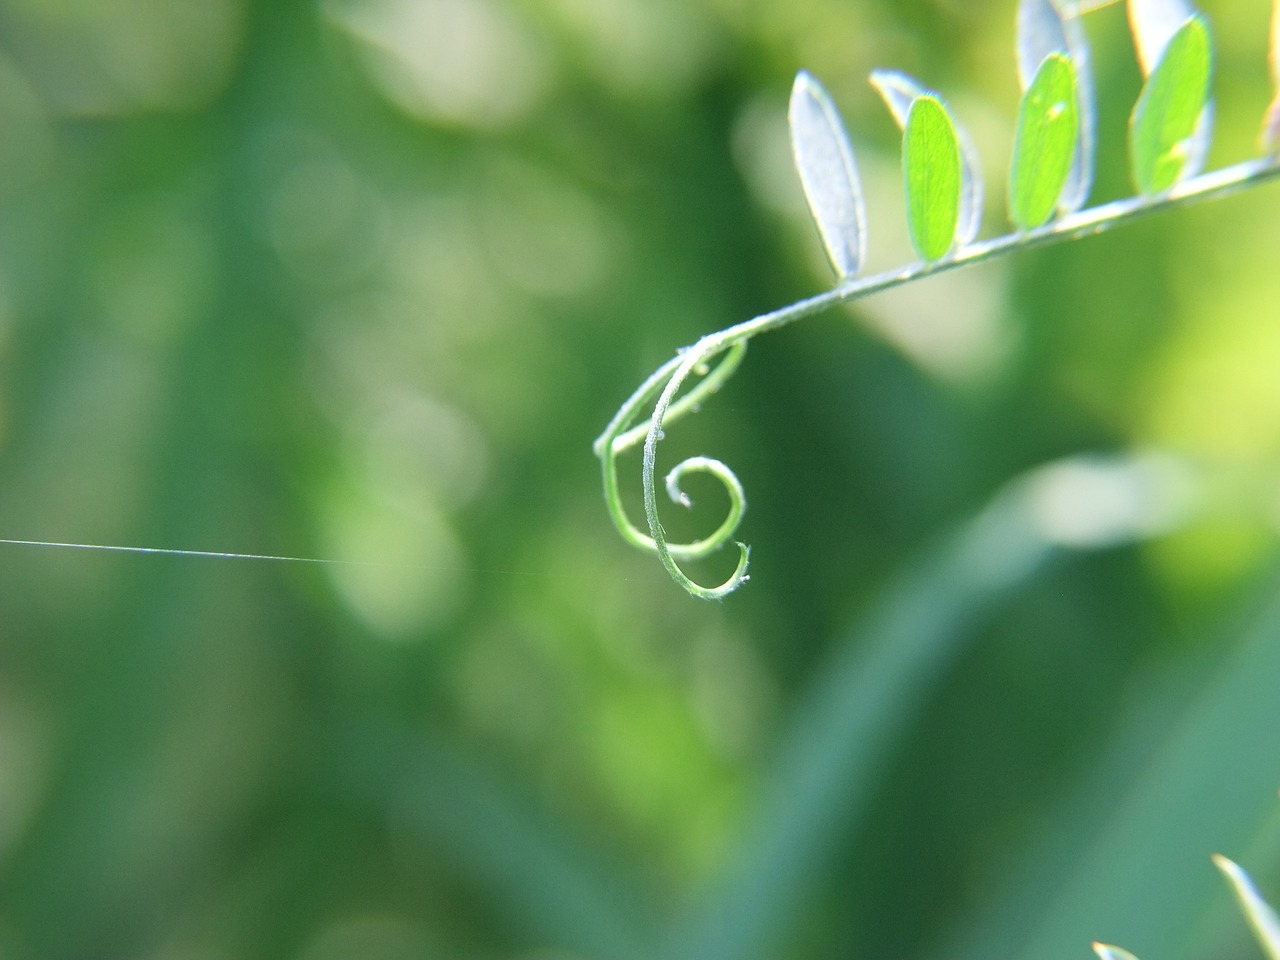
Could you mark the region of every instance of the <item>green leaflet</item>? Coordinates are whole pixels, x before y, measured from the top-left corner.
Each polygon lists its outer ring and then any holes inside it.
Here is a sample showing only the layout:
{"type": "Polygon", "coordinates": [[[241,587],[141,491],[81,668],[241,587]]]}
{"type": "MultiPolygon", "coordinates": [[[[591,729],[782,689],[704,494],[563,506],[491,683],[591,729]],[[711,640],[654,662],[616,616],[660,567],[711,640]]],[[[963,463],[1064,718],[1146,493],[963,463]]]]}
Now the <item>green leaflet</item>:
{"type": "Polygon", "coordinates": [[[1058,203],[1070,172],[1077,145],[1080,121],[1075,73],[1069,58],[1061,53],[1051,53],[1042,61],[1021,101],[1009,179],[1009,208],[1011,221],[1022,230],[1038,227],[1049,219],[1058,203]]]}
{"type": "Polygon", "coordinates": [[[959,215],[962,176],[959,143],[949,112],[942,102],[932,94],[914,99],[908,114],[903,136],[903,163],[910,235],[913,245],[924,260],[936,260],[946,254],[954,243],[959,215]]]}
{"type": "Polygon", "coordinates": [[[1187,156],[1187,147],[1208,100],[1212,65],[1211,40],[1207,24],[1201,16],[1195,14],[1179,28],[1167,45],[1160,60],[1148,77],[1130,120],[1130,151],[1133,177],[1138,190],[1144,194],[1160,193],[1175,184],[1183,172],[1187,156]]]}
{"type": "Polygon", "coordinates": [[[1078,211],[1084,204],[1093,184],[1095,161],[1095,113],[1090,48],[1078,14],[1070,14],[1062,5],[1061,0],[1019,0],[1017,12],[1016,50],[1019,83],[1024,96],[1045,58],[1051,54],[1059,54],[1068,58],[1074,76],[1078,130],[1077,141],[1065,183],[1055,205],[1060,214],[1078,211]]]}

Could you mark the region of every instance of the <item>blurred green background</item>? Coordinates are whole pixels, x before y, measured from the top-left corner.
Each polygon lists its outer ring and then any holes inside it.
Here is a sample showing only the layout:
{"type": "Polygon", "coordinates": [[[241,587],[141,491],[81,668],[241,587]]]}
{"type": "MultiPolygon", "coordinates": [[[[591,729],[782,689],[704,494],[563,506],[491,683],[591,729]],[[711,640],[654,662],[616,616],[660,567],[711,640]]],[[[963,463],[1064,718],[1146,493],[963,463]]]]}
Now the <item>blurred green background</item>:
{"type": "MultiPolygon", "coordinates": [[[[0,546],[0,956],[15,958],[677,960],[1086,958],[1090,939],[1114,941],[1151,960],[1255,955],[1208,855],[1220,849],[1280,896],[1280,609],[1275,600],[1280,495],[1280,189],[1273,185],[1101,236],[934,279],[759,339],[726,391],[670,433],[661,460],[702,452],[731,463],[747,486],[753,580],[721,605],[692,600],[610,526],[589,446],[623,398],[680,345],[831,283],[788,156],[785,104],[795,70],[813,70],[846,113],[869,197],[871,270],[908,263],[895,127],[864,80],[872,67],[902,68],[943,91],[980,146],[988,189],[985,236],[1004,232],[1003,187],[1016,103],[1012,0],[199,0],[3,0],[0,4],[0,537],[340,558],[346,566],[204,559],[0,546]]],[[[1217,132],[1210,168],[1248,158],[1268,100],[1266,2],[1217,3],[1217,132]]],[[[1124,123],[1140,82],[1121,5],[1091,13],[1101,149],[1093,203],[1128,195],[1124,123]]],[[[719,522],[713,485],[690,520],[665,513],[677,534],[719,522]]],[[[639,458],[629,455],[623,482],[637,511],[639,458]]],[[[733,564],[722,556],[694,572],[710,580],[733,564]]]]}

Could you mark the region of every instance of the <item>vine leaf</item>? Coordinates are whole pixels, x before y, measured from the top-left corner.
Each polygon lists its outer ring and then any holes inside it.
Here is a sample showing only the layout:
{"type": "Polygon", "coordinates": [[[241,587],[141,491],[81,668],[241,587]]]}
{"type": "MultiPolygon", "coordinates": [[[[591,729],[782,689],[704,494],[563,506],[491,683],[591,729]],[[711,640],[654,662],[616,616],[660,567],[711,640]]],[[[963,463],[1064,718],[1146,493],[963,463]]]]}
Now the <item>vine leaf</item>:
{"type": "Polygon", "coordinates": [[[1080,123],[1075,72],[1070,58],[1060,53],[1051,53],[1045,57],[1022,98],[1009,176],[1009,197],[1010,219],[1021,229],[1035,228],[1048,221],[1058,204],[1079,153],[1079,135],[1080,123]]]}
{"type": "MultiPolygon", "coordinates": [[[[976,151],[968,134],[947,112],[947,117],[957,142],[960,161],[960,195],[953,240],[959,248],[971,243],[977,235],[981,223],[982,203],[982,182],[978,175],[978,163],[976,151]]],[[[890,70],[876,70],[871,73],[870,81],[882,98],[900,128],[905,131],[909,114],[915,101],[922,97],[931,97],[941,103],[941,98],[924,87],[916,80],[903,72],[890,70]]]]}
{"type": "Polygon", "coordinates": [[[1280,920],[1275,911],[1260,895],[1248,874],[1238,865],[1226,857],[1214,854],[1213,861],[1229,881],[1250,925],[1263,949],[1271,960],[1280,960],[1280,920]]]}
{"type": "Polygon", "coordinates": [[[1153,194],[1165,191],[1180,179],[1196,172],[1206,150],[1209,109],[1209,91],[1212,68],[1211,40],[1207,24],[1201,15],[1194,14],[1179,27],[1166,44],[1148,77],[1130,120],[1130,152],[1134,182],[1142,194],[1153,194]]]}
{"type": "Polygon", "coordinates": [[[789,121],[794,158],[808,204],[832,266],[842,279],[856,275],[865,258],[866,246],[865,205],[851,145],[837,109],[822,85],[808,71],[800,71],[794,83],[789,106],[789,121]]]}
{"type": "MultiPolygon", "coordinates": [[[[746,582],[750,550],[740,542],[736,570],[716,587],[694,583],[679,564],[707,557],[732,541],[747,505],[742,485],[727,465],[709,457],[688,457],[667,474],[666,492],[678,505],[691,505],[681,486],[686,474],[699,473],[718,481],[729,497],[729,512],[713,534],[687,543],[668,543],[658,512],[657,448],[666,427],[694,411],[736,371],[749,340],[827,309],[965,265],[981,263],[1012,252],[1109,230],[1159,210],[1206,200],[1280,178],[1280,158],[1244,162],[1202,177],[1197,175],[1207,149],[1211,119],[1212,46],[1207,21],[1185,0],[1128,0],[1131,26],[1146,80],[1129,122],[1131,160],[1140,195],[1080,211],[1093,177],[1093,104],[1088,52],[1078,20],[1082,14],[1120,0],[1019,0],[1018,63],[1023,94],[1009,179],[1010,216],[1024,229],[975,244],[983,204],[975,150],[941,97],[899,71],[874,71],[870,79],[903,132],[903,168],[911,238],[922,260],[856,280],[866,243],[864,202],[849,140],[833,102],[815,78],[803,71],[797,76],[790,103],[792,145],[805,192],[823,241],[841,279],[834,288],[708,334],[661,365],[627,399],[595,443],[609,515],[627,543],[655,553],[675,581],[696,598],[720,599],[746,582]],[[641,486],[647,530],[630,520],[621,497],[617,460],[622,453],[641,444],[641,486]],[[1053,217],[1055,209],[1065,215],[1050,229],[1035,228],[1053,217]],[[1168,187],[1187,179],[1176,193],[1168,187]]],[[[1280,152],[1280,0],[1274,0],[1270,57],[1277,93],[1264,125],[1265,142],[1280,152]]],[[[1133,955],[1117,947],[1094,944],[1101,960],[1134,960],[1133,955]]]]}
{"type": "Polygon", "coordinates": [[[958,140],[948,109],[937,96],[927,95],[915,99],[909,110],[903,136],[903,163],[910,235],[917,252],[927,261],[940,259],[951,249],[955,241],[960,209],[962,170],[958,140]]]}
{"type": "MultiPolygon", "coordinates": [[[[1138,58],[1143,74],[1149,85],[1152,74],[1156,72],[1170,43],[1190,19],[1200,16],[1188,0],[1128,0],[1128,16],[1138,58]]],[[[1213,105],[1206,92],[1203,108],[1198,116],[1193,133],[1185,138],[1180,149],[1183,159],[1178,179],[1194,176],[1202,170],[1209,146],[1213,117],[1213,105]]]]}
{"type": "Polygon", "coordinates": [[[1069,173],[1056,202],[1060,213],[1073,212],[1083,206],[1091,189],[1094,172],[1095,132],[1095,114],[1089,48],[1078,18],[1080,9],[1073,15],[1064,17],[1054,0],[1020,0],[1017,13],[1017,61],[1020,86],[1025,95],[1046,57],[1059,53],[1069,59],[1075,75],[1076,110],[1078,117],[1077,141],[1069,173]]]}
{"type": "Polygon", "coordinates": [[[1263,152],[1270,154],[1280,153],[1280,0],[1275,1],[1272,19],[1269,59],[1275,95],[1264,118],[1260,139],[1263,152]]]}

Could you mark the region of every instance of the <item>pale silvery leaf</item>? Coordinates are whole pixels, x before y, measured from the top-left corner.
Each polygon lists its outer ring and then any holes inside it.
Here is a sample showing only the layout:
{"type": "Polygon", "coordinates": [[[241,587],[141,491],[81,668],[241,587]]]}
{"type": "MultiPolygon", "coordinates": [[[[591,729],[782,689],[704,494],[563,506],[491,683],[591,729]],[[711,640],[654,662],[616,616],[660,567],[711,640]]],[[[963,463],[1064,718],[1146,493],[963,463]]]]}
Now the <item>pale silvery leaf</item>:
{"type": "Polygon", "coordinates": [[[975,146],[966,129],[956,121],[955,126],[961,154],[961,194],[956,236],[957,246],[962,247],[972,242],[977,236],[981,223],[983,188],[979,173],[978,158],[975,146]]]}
{"type": "MultiPolygon", "coordinates": [[[[952,120],[960,149],[961,171],[961,193],[955,239],[958,246],[962,247],[974,241],[980,227],[983,196],[976,149],[968,133],[952,116],[952,120]]],[[[870,82],[880,95],[900,128],[904,128],[912,105],[918,98],[932,93],[909,75],[897,70],[874,70],[870,75],[870,82]]]]}
{"type": "Polygon", "coordinates": [[[904,128],[911,104],[917,97],[926,95],[929,91],[907,74],[896,70],[873,70],[870,75],[870,82],[880,95],[900,128],[904,128]]]}
{"type": "Polygon", "coordinates": [[[866,241],[865,206],[851,145],[835,105],[817,80],[805,71],[800,71],[795,80],[789,106],[789,120],[793,153],[806,198],[832,265],[841,278],[856,275],[865,257],[866,241]]]}
{"type": "Polygon", "coordinates": [[[1045,57],[1052,53],[1062,53],[1070,56],[1072,52],[1068,45],[1064,20],[1052,0],[1019,0],[1017,11],[1017,61],[1020,89],[1026,91],[1045,57]]]}
{"type": "Polygon", "coordinates": [[[1198,11],[1186,0],[1128,0],[1128,17],[1143,75],[1148,77],[1157,64],[1169,41],[1186,20],[1198,11]]]}

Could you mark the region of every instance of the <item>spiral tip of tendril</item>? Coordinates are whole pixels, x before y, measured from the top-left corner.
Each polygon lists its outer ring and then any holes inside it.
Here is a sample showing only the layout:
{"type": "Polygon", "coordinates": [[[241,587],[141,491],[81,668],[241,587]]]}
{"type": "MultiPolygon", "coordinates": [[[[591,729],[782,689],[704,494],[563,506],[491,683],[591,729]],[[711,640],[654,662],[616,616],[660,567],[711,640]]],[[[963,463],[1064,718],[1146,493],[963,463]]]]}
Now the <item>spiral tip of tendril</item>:
{"type": "Polygon", "coordinates": [[[740,541],[735,541],[735,545],[739,548],[740,554],[737,567],[727,580],[717,587],[707,588],[696,584],[681,573],[677,576],[677,580],[693,595],[706,599],[721,600],[750,580],[750,576],[746,572],[749,564],[750,546],[740,541]]]}
{"type": "Polygon", "coordinates": [[[735,589],[750,580],[751,578],[747,571],[750,560],[750,555],[751,549],[750,545],[740,541],[734,541],[740,552],[740,563],[731,580],[734,586],[729,589],[735,589]]]}
{"type": "Polygon", "coordinates": [[[680,474],[678,470],[673,470],[667,477],[665,483],[666,490],[669,497],[672,501],[688,509],[692,509],[693,503],[692,498],[685,493],[680,486],[679,481],[680,474]]]}
{"type": "Polygon", "coordinates": [[[682,491],[679,480],[688,472],[706,473],[720,482],[728,496],[729,510],[719,527],[709,535],[688,543],[669,543],[657,514],[654,469],[657,445],[664,437],[664,424],[701,409],[701,400],[715,391],[739,365],[746,347],[745,340],[727,341],[721,336],[678,351],[677,356],[651,375],[619,411],[593,447],[603,465],[606,500],[616,525],[630,543],[656,552],[672,577],[692,595],[708,599],[719,599],[746,581],[748,547],[738,543],[741,554],[736,570],[719,587],[701,587],[681,571],[678,563],[706,558],[729,542],[745,511],[746,499],[740,481],[729,467],[714,458],[699,456],[687,458],[675,466],[664,480],[669,499],[689,510],[694,500],[682,491]],[[623,450],[643,442],[642,475],[648,535],[631,523],[619,504],[615,458],[623,450]],[[649,423],[632,426],[639,407],[661,390],[649,423]],[[683,398],[674,399],[684,379],[691,372],[704,378],[683,398]],[[713,368],[710,361],[723,352],[724,358],[713,368]]]}

